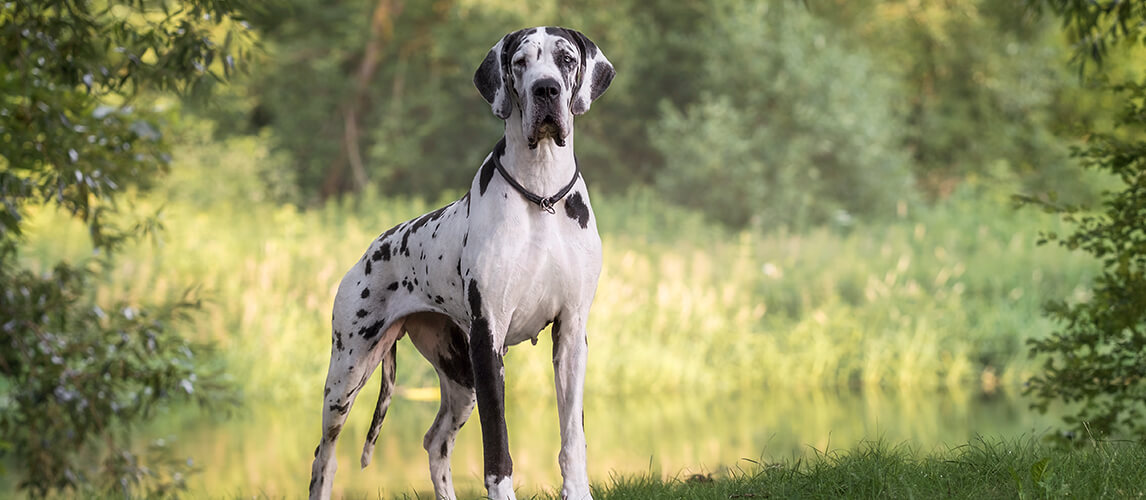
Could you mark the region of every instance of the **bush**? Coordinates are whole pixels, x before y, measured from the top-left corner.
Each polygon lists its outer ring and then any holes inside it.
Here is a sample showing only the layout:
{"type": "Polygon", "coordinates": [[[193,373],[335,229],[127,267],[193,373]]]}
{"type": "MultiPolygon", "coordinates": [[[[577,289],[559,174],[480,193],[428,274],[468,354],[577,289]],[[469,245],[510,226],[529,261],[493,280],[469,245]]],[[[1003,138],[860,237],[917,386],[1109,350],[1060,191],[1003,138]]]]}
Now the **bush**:
{"type": "Polygon", "coordinates": [[[898,130],[902,123],[892,108],[896,89],[866,54],[845,48],[844,41],[831,35],[828,25],[794,5],[733,1],[716,9],[702,38],[710,42],[701,71],[708,92],[683,111],[667,101],[662,107],[662,118],[650,128],[651,141],[667,162],[656,183],[665,196],[733,225],[805,227],[829,221],[847,224],[853,215],[891,215],[897,202],[909,199],[912,180],[898,130]]]}
{"type": "MultiPolygon", "coordinates": [[[[1031,355],[1043,359],[1043,371],[1030,381],[1029,392],[1036,396],[1035,407],[1045,412],[1052,403],[1063,401],[1072,404],[1065,420],[1070,430],[1081,436],[1129,435],[1146,441],[1146,230],[1142,229],[1146,214],[1146,81],[1141,72],[1109,87],[1123,106],[1114,132],[1093,131],[1086,146],[1075,151],[1083,166],[1112,174],[1120,184],[1104,194],[1099,210],[1063,207],[1044,200],[1024,199],[1065,215],[1065,219],[1075,223],[1074,233],[1060,239],[1055,232],[1043,233],[1044,242],[1056,240],[1066,248],[1087,252],[1102,265],[1102,273],[1093,281],[1088,300],[1057,300],[1047,304],[1047,315],[1058,323],[1060,329],[1047,338],[1031,340],[1031,355]]],[[[1146,6],[1132,2],[1090,3],[1050,0],[1032,3],[1047,6],[1064,20],[1063,26],[1077,43],[1079,61],[1101,63],[1108,50],[1116,46],[1141,48],[1146,45],[1146,6]]],[[[1100,77],[1111,75],[1111,70],[1099,66],[1100,77]]]]}
{"type": "Polygon", "coordinates": [[[154,219],[125,217],[117,204],[126,187],[143,188],[167,169],[168,147],[156,124],[161,116],[143,104],[146,91],[173,91],[194,96],[235,68],[232,35],[239,31],[229,17],[232,1],[202,0],[186,3],[179,12],[170,12],[165,2],[91,3],[79,0],[6,1],[0,10],[0,136],[0,386],[0,457],[11,460],[20,488],[37,497],[64,490],[116,490],[123,494],[163,495],[180,486],[187,466],[160,455],[137,455],[127,430],[146,419],[156,407],[190,395],[204,403],[228,395],[217,372],[208,367],[202,346],[186,341],[170,328],[194,305],[193,301],[114,301],[97,299],[96,286],[114,253],[158,228],[154,219]],[[96,257],[78,264],[60,261],[41,273],[25,267],[20,254],[29,211],[52,203],[84,226],[96,257]],[[211,34],[229,33],[225,44],[215,44],[211,34]]]}

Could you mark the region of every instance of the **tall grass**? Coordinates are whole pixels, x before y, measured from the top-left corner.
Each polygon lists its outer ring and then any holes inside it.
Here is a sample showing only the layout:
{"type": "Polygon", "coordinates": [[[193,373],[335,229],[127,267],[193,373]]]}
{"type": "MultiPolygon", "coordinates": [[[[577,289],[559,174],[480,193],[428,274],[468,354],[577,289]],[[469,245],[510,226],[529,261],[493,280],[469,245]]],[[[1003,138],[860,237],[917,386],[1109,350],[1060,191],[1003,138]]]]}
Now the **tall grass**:
{"type": "MultiPolygon", "coordinates": [[[[1055,230],[1059,223],[1043,213],[1010,210],[1002,189],[971,188],[933,207],[904,206],[887,220],[795,233],[781,231],[765,234],[725,231],[646,192],[594,200],[604,243],[605,263],[590,321],[589,387],[599,395],[745,391],[768,387],[890,387],[913,391],[973,385],[991,389],[1018,385],[1034,366],[1025,355],[1024,339],[1051,331],[1039,305],[1048,298],[1081,298],[1094,267],[1079,256],[1035,244],[1039,228],[1055,230]]],[[[340,277],[378,233],[447,201],[383,199],[368,194],[308,210],[269,201],[243,202],[244,164],[269,161],[255,142],[232,141],[226,153],[204,160],[204,153],[185,152],[185,162],[163,191],[134,197],[133,210],[145,213],[161,208],[167,229],[156,243],[144,242],[130,248],[99,295],[133,299],[184,294],[189,286],[206,302],[203,311],[185,333],[192,338],[217,342],[246,389],[275,398],[291,396],[317,397],[328,362],[331,301],[340,277]]],[[[83,259],[90,253],[81,229],[48,209],[34,215],[23,255],[29,265],[45,265],[57,257],[83,259]]],[[[509,391],[533,391],[550,376],[549,357],[525,345],[510,351],[507,361],[509,391]]],[[[398,377],[404,387],[437,386],[432,370],[402,341],[398,377]]]]}
{"type": "Polygon", "coordinates": [[[735,390],[764,386],[828,387],[887,386],[903,389],[937,388],[972,383],[991,388],[1020,383],[1032,369],[1022,341],[1030,336],[1044,335],[1053,327],[1040,315],[1040,304],[1050,297],[1082,297],[1091,268],[1086,262],[1059,249],[1035,246],[1037,228],[1056,229],[1056,222],[1039,214],[1011,211],[1002,199],[970,190],[934,208],[922,208],[888,222],[860,225],[845,231],[826,228],[803,234],[728,234],[682,229],[672,241],[649,239],[632,221],[664,208],[649,205],[629,206],[630,200],[606,200],[599,218],[629,218],[627,231],[606,231],[606,269],[598,294],[592,337],[601,347],[592,354],[606,367],[595,367],[622,386],[656,390],[735,390]]]}

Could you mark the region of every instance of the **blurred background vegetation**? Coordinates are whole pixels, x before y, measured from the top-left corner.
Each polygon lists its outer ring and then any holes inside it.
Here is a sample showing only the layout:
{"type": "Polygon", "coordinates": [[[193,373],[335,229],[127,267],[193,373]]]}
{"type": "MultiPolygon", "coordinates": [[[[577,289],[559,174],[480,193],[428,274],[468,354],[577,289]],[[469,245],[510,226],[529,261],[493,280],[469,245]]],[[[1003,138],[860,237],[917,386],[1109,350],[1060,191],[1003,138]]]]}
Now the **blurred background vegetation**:
{"type": "MultiPolygon", "coordinates": [[[[19,218],[3,268],[50,278],[56,263],[99,267],[75,293],[107,311],[198,305],[188,318],[161,326],[230,374],[227,386],[246,396],[245,421],[277,422],[272,428],[223,426],[212,411],[165,405],[156,428],[125,436],[125,449],[171,433],[198,436],[188,448],[230,461],[226,472],[208,465],[199,487],[218,495],[253,490],[271,494],[301,491],[310,450],[318,436],[319,397],[328,358],[330,305],[338,279],[378,233],[460,195],[503,129],[469,82],[476,66],[502,34],[529,25],[564,25],[587,33],[617,66],[617,78],[599,104],[577,122],[578,154],[593,194],[605,248],[605,266],[590,324],[592,350],[587,390],[596,401],[649,398],[660,408],[745,399],[747,412],[850,415],[856,394],[896,393],[899,401],[937,401],[952,396],[964,406],[1018,394],[1040,365],[1028,356],[1026,340],[1047,337],[1057,324],[1042,314],[1043,302],[1086,303],[1100,265],[1065,248],[1039,246],[1040,233],[1067,233],[1072,226],[1052,214],[1014,209],[1012,196],[1065,205],[1094,205],[1117,179],[1078,168],[1069,153],[1094,131],[1113,130],[1119,109],[1098,78],[1082,78],[1069,64],[1075,49],[1056,18],[1039,16],[1024,2],[877,0],[762,2],[747,0],[556,1],[462,0],[287,0],[279,2],[126,2],[138,22],[167,9],[205,4],[222,10],[198,25],[221,52],[180,70],[191,86],[157,78],[141,88],[93,94],[81,71],[55,85],[85,99],[78,115],[139,112],[161,161],[141,170],[102,172],[116,183],[105,221],[149,235],[117,241],[112,262],[87,213],[52,197],[5,190],[5,206],[19,218]],[[792,394],[822,394],[839,405],[783,403],[792,394]],[[239,443],[213,451],[200,449],[212,439],[239,443]]],[[[708,454],[653,448],[647,454],[678,453],[684,460],[728,461],[758,455],[772,432],[794,433],[792,451],[834,429],[797,430],[738,416],[735,424],[705,423],[678,433],[736,435],[740,448],[708,454]]],[[[551,400],[549,358],[522,347],[507,357],[509,398],[551,400]]],[[[398,382],[410,401],[422,400],[435,375],[407,343],[400,343],[398,382]]],[[[981,429],[907,419],[890,424],[926,444],[957,441],[981,429]]],[[[9,488],[26,478],[13,419],[0,446],[9,488]]],[[[1146,57],[1137,49],[1108,53],[1103,66],[1107,78],[1143,73],[1146,57]]],[[[36,106],[15,83],[21,67],[3,66],[4,112],[36,106]]],[[[646,456],[606,459],[626,433],[589,452],[614,470],[647,470],[646,456]]],[[[18,178],[16,125],[5,121],[3,179],[18,178]]],[[[17,2],[0,6],[5,35],[27,37],[17,2]]],[[[422,463],[419,444],[396,437],[390,460],[422,463]]],[[[383,437],[421,433],[425,422],[391,423],[383,437]]],[[[0,388],[13,394],[21,382],[2,364],[0,388]]],[[[588,420],[606,435],[613,405],[597,402],[603,420],[588,420]]],[[[176,391],[190,375],[180,372],[153,390],[176,391]]],[[[837,434],[863,439],[843,418],[833,421],[837,434]]],[[[45,165],[76,164],[64,147],[45,165]]],[[[1008,413],[1011,433],[1033,421],[1008,413]]],[[[340,461],[354,464],[350,433],[340,461]]],[[[11,414],[16,398],[3,395],[0,407],[11,414]]],[[[95,55],[116,54],[116,46],[102,46],[95,55]]],[[[554,469],[548,456],[536,467],[554,469]]]]}

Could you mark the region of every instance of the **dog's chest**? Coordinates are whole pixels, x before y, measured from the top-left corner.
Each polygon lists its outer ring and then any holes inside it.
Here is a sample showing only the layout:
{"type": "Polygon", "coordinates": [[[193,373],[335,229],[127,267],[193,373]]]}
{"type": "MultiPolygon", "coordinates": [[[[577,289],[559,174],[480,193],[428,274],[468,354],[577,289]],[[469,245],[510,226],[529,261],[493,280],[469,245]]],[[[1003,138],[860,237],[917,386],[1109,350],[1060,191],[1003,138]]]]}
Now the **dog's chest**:
{"type": "Polygon", "coordinates": [[[476,202],[470,220],[469,241],[463,251],[463,259],[474,285],[479,287],[487,313],[509,319],[509,324],[501,325],[506,331],[505,345],[512,345],[533,337],[563,310],[578,310],[592,300],[601,266],[601,245],[584,185],[579,183],[550,213],[521,199],[515,192],[495,193],[476,202]]]}

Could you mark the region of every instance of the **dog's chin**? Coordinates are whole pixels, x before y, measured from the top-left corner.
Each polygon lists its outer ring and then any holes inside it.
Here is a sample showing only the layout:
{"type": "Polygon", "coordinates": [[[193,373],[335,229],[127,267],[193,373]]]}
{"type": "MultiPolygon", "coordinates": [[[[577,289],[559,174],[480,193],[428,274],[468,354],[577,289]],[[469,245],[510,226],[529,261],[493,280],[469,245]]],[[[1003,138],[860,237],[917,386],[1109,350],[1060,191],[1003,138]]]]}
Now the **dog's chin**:
{"type": "Polygon", "coordinates": [[[546,139],[551,139],[560,147],[566,147],[565,132],[555,117],[547,116],[534,126],[527,137],[530,149],[536,149],[539,143],[546,139]]]}

